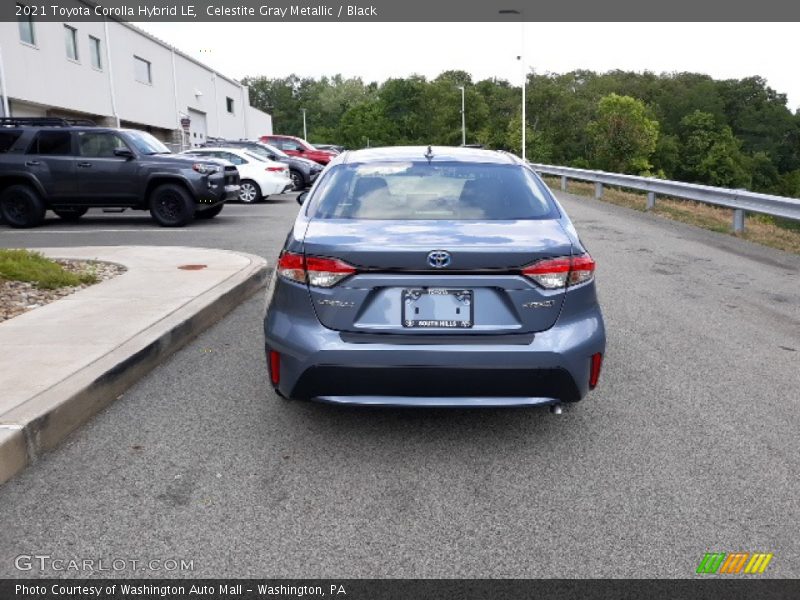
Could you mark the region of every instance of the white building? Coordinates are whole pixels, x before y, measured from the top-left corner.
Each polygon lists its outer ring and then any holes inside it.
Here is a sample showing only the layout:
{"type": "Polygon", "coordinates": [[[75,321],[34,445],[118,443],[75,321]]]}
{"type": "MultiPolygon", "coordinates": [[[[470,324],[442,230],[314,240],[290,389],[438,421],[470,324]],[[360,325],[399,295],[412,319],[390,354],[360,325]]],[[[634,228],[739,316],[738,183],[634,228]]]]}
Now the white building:
{"type": "Polygon", "coordinates": [[[173,146],[200,145],[208,136],[234,139],[253,139],[273,132],[271,116],[250,106],[248,87],[217,72],[130,24],[112,20],[93,22],[43,22],[24,17],[18,22],[0,22],[0,116],[88,118],[100,124],[145,129],[173,146]],[[190,119],[189,130],[184,132],[181,120],[190,119]]]}

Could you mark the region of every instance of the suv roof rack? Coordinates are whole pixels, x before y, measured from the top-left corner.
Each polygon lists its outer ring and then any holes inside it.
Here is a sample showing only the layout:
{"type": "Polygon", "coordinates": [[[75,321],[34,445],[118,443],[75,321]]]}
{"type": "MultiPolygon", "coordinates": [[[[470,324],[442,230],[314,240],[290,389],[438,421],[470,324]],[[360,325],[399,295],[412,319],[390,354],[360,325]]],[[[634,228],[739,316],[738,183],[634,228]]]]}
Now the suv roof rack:
{"type": "Polygon", "coordinates": [[[54,117],[0,117],[0,126],[7,127],[20,127],[24,126],[39,127],[59,127],[82,126],[97,126],[94,121],[87,119],[69,119],[54,117]]]}

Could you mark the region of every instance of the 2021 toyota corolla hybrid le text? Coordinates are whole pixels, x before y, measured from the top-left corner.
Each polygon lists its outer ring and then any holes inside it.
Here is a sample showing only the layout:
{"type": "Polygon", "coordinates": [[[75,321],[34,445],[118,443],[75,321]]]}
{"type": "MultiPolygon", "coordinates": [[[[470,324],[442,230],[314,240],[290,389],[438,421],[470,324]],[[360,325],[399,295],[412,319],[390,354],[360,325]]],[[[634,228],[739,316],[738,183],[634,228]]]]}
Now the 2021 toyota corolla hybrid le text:
{"type": "Polygon", "coordinates": [[[584,247],[566,213],[538,176],[517,157],[504,152],[448,147],[397,147],[346,152],[333,160],[304,200],[269,283],[264,324],[267,365],[272,385],[281,396],[343,403],[424,406],[511,406],[575,402],[596,386],[605,349],[605,331],[594,282],[595,262],[584,247]]]}

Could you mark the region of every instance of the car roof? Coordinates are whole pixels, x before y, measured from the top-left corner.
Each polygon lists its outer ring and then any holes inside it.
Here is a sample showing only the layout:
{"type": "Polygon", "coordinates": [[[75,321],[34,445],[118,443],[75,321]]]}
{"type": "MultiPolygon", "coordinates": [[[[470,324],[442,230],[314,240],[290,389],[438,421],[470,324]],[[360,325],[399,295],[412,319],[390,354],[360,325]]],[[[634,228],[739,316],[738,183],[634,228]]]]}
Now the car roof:
{"type": "Polygon", "coordinates": [[[395,147],[385,147],[348,151],[340,155],[340,162],[345,164],[383,162],[388,161],[421,161],[426,159],[429,151],[432,156],[431,161],[438,162],[489,163],[496,164],[520,164],[519,160],[513,155],[506,152],[463,147],[435,146],[399,146],[395,147]]]}
{"type": "Polygon", "coordinates": [[[249,151],[247,147],[225,146],[210,146],[206,147],[191,148],[185,151],[186,153],[197,152],[209,152],[222,151],[229,152],[233,154],[255,157],[263,161],[268,161],[264,157],[249,151]]]}

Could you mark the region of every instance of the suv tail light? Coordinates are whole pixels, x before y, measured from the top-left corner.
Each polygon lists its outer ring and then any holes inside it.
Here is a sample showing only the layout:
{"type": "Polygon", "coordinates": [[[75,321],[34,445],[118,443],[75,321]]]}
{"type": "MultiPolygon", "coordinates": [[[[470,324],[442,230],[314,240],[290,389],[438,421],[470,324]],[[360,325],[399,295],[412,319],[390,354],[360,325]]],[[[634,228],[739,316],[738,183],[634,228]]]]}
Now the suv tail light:
{"type": "Polygon", "coordinates": [[[356,273],[355,267],[335,258],[313,257],[305,257],[299,254],[284,252],[278,260],[278,275],[286,279],[300,283],[307,283],[311,286],[328,288],[332,287],[351,275],[356,273]]]}
{"type": "Polygon", "coordinates": [[[555,289],[567,286],[574,286],[588,281],[593,278],[596,263],[588,253],[583,255],[541,260],[522,268],[522,274],[528,277],[545,289],[555,289]]]}

